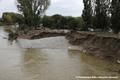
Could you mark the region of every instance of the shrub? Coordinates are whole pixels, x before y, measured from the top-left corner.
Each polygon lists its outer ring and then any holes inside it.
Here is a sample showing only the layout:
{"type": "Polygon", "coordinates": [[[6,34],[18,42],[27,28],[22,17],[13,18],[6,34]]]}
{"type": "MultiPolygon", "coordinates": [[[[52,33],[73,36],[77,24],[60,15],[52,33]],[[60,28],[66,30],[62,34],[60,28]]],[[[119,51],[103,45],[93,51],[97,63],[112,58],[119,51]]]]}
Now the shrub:
{"type": "Polygon", "coordinates": [[[76,30],[78,27],[79,22],[76,20],[72,20],[68,23],[69,29],[71,29],[76,30]]]}
{"type": "Polygon", "coordinates": [[[18,34],[12,31],[11,31],[8,36],[10,37],[7,39],[12,40],[13,40],[17,39],[18,35],[18,34]]]}

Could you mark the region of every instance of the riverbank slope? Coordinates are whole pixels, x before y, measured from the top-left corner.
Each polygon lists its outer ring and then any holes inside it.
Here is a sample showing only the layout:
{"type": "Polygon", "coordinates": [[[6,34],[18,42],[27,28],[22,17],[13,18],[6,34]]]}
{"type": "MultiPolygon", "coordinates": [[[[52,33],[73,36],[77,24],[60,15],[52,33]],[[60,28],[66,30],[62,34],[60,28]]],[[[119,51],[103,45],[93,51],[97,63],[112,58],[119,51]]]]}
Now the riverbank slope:
{"type": "Polygon", "coordinates": [[[72,32],[65,37],[69,40],[69,42],[70,44],[75,45],[82,48],[79,49],[83,49],[81,50],[86,52],[84,53],[87,53],[89,55],[94,56],[100,59],[106,60],[118,63],[120,62],[120,39],[112,37],[99,36],[92,34],[88,34],[76,32],[72,31],[74,32],[72,32]]]}
{"type": "Polygon", "coordinates": [[[84,51],[86,53],[91,56],[97,57],[97,58],[113,62],[120,63],[120,40],[119,38],[115,38],[111,36],[112,37],[108,36],[99,36],[94,34],[90,34],[82,33],[75,31],[31,31],[33,32],[31,36],[31,33],[24,35],[19,36],[19,38],[27,39],[31,39],[29,40],[34,39],[32,40],[37,39],[49,37],[64,36],[66,36],[66,39],[68,39],[69,43],[73,45],[78,47],[78,50],[84,51]]]}

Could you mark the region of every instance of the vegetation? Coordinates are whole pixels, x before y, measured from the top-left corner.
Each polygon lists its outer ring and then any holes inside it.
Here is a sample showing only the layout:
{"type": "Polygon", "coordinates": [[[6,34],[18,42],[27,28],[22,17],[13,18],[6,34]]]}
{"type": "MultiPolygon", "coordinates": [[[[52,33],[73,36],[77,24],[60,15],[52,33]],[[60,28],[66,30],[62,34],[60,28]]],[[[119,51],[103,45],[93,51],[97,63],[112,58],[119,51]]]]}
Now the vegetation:
{"type": "Polygon", "coordinates": [[[85,23],[85,25],[86,27],[94,29],[94,31],[100,31],[107,32],[111,30],[114,32],[112,33],[119,33],[120,29],[119,25],[120,27],[120,0],[83,0],[84,5],[84,9],[83,12],[82,17],[85,23]]]}
{"type": "Polygon", "coordinates": [[[46,11],[50,4],[50,0],[17,0],[17,7],[18,9],[22,14],[4,12],[2,17],[2,21],[0,21],[0,25],[2,25],[2,23],[8,24],[12,24],[19,23],[19,27],[15,30],[17,31],[20,30],[26,32],[24,31],[28,31],[32,29],[36,29],[42,26],[42,27],[46,28],[55,29],[67,29],[74,30],[87,31],[91,30],[89,31],[106,32],[110,32],[116,33],[118,34],[120,30],[120,0],[83,0],[84,5],[84,9],[82,15],[82,17],[75,17],[67,16],[63,16],[59,14],[56,14],[52,16],[48,16],[44,15],[46,11]]]}
{"type": "Polygon", "coordinates": [[[107,18],[109,14],[108,15],[108,10],[109,6],[108,8],[109,0],[96,0],[95,3],[96,4],[95,8],[95,12],[94,25],[95,29],[98,29],[102,31],[107,31],[109,26],[107,25],[111,23],[108,23],[108,18],[107,18]]]}
{"type": "Polygon", "coordinates": [[[72,20],[68,23],[69,29],[77,30],[79,22],[76,20],[72,20]]]}
{"type": "Polygon", "coordinates": [[[9,12],[5,12],[4,14],[3,12],[2,18],[4,23],[10,25],[8,24],[13,24],[17,23],[21,24],[25,21],[23,21],[23,16],[21,14],[9,12]]]}
{"type": "Polygon", "coordinates": [[[44,25],[42,26],[49,28],[53,28],[51,27],[52,25],[52,21],[50,16],[46,16],[46,15],[42,18],[41,19],[41,23],[44,25]]]}
{"type": "Polygon", "coordinates": [[[18,35],[18,34],[14,32],[10,32],[8,36],[9,36],[9,40],[13,40],[17,39],[18,35]]]}
{"type": "Polygon", "coordinates": [[[0,18],[0,26],[3,26],[4,25],[3,22],[2,18],[0,18]]]}
{"type": "Polygon", "coordinates": [[[92,26],[92,14],[93,12],[92,11],[91,0],[83,0],[84,6],[84,8],[82,16],[86,26],[89,28],[92,26]]]}
{"type": "Polygon", "coordinates": [[[20,12],[22,12],[22,13],[24,17],[23,20],[24,18],[24,24],[25,24],[30,27],[32,28],[36,28],[35,29],[39,27],[40,25],[40,21],[41,15],[42,17],[48,7],[50,3],[50,0],[17,0],[17,7],[20,12]]]}
{"type": "Polygon", "coordinates": [[[111,17],[111,21],[112,27],[111,27],[114,33],[119,33],[120,29],[120,0],[112,0],[111,5],[111,12],[112,16],[111,17]]]}
{"type": "Polygon", "coordinates": [[[41,17],[41,22],[45,28],[46,27],[52,29],[71,29],[75,30],[82,29],[82,28],[84,24],[83,19],[81,17],[77,17],[65,16],[67,17],[57,14],[56,14],[52,16],[47,16],[45,15],[42,19],[41,17]]]}

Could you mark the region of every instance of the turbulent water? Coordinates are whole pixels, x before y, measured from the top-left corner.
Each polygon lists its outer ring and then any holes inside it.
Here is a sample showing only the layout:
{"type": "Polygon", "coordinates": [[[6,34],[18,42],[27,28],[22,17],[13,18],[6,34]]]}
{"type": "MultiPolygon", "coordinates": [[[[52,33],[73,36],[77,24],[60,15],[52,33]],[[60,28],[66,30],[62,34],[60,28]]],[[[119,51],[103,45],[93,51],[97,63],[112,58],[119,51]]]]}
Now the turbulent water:
{"type": "Polygon", "coordinates": [[[120,77],[119,79],[120,74],[118,74],[117,70],[120,70],[120,65],[114,63],[108,62],[91,57],[86,55],[80,51],[75,50],[61,49],[22,49],[19,45],[17,41],[15,41],[11,42],[4,38],[7,37],[7,31],[6,33],[3,27],[0,27],[0,80],[120,80],[120,77]],[[105,78],[107,79],[101,79],[95,78],[95,77],[99,77],[97,76],[106,77],[110,76],[113,77],[118,77],[118,79],[111,79],[105,78]],[[78,77],[83,76],[89,77],[94,76],[94,77],[95,79],[91,78],[87,79],[82,79],[84,78],[77,79],[76,76],[78,77]]]}

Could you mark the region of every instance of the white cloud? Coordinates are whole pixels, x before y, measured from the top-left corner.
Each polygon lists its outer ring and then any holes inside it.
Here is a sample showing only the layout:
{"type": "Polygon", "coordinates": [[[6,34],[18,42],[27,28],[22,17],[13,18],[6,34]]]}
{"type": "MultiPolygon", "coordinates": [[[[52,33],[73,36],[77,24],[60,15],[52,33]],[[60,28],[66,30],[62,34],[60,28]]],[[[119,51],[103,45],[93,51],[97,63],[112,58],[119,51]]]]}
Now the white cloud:
{"type": "Polygon", "coordinates": [[[83,2],[82,1],[84,0],[52,0],[51,4],[49,8],[46,13],[48,15],[61,14],[65,16],[76,16],[74,17],[78,16],[81,16],[83,7],[83,2]]]}
{"type": "Polygon", "coordinates": [[[60,2],[62,0],[51,0],[52,3],[60,2]]]}
{"type": "MultiPolygon", "coordinates": [[[[46,12],[46,14],[51,16],[52,15],[56,14],[60,14],[64,16],[81,16],[83,7],[83,3],[81,2],[84,0],[51,0],[51,4],[49,8],[46,12]]],[[[17,0],[0,0],[0,17],[1,17],[3,12],[18,12],[18,10],[17,10],[15,2],[17,0]]]]}
{"type": "Polygon", "coordinates": [[[15,0],[1,0],[0,3],[0,17],[1,17],[3,12],[18,12],[16,7],[15,0]]]}

